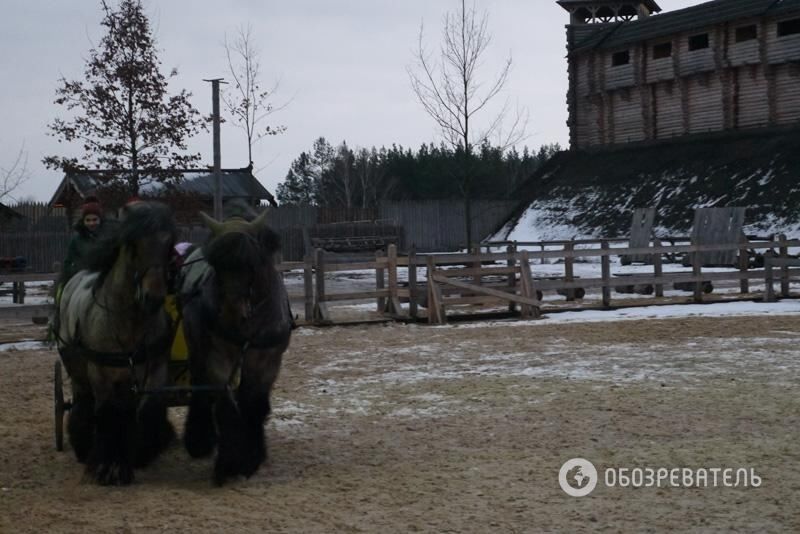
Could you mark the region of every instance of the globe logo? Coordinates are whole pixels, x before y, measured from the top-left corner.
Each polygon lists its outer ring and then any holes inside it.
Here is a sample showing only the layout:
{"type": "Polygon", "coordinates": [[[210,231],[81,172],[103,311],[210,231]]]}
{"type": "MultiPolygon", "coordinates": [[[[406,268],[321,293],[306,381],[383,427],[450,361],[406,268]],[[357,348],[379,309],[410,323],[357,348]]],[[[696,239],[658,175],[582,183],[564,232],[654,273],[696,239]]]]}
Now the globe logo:
{"type": "Polygon", "coordinates": [[[590,462],[582,458],[573,458],[564,463],[559,472],[559,483],[563,491],[569,495],[575,497],[580,497],[588,495],[595,489],[598,479],[597,471],[594,465],[590,462]]]}

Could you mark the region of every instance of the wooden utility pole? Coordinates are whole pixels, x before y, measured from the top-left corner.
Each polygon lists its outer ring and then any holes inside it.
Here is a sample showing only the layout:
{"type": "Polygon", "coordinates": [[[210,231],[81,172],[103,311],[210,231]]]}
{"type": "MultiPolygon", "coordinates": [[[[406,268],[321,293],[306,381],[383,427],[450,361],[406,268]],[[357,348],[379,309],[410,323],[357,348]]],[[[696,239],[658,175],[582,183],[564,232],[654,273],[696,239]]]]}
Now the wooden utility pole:
{"type": "Polygon", "coordinates": [[[221,221],[223,217],[222,202],[221,165],[220,130],[220,102],[219,89],[220,83],[225,83],[222,78],[204,80],[212,83],[212,108],[213,130],[213,155],[214,161],[213,165],[214,183],[214,192],[213,213],[216,220],[221,221]]]}

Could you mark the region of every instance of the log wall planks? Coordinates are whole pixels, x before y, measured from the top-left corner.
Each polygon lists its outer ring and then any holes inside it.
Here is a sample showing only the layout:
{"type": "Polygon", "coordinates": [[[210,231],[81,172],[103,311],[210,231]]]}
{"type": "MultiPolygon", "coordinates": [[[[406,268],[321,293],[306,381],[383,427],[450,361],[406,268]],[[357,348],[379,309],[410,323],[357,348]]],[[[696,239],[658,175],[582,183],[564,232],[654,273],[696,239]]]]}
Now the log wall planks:
{"type": "MultiPolygon", "coordinates": [[[[800,34],[779,35],[779,23],[800,17],[799,11],[776,18],[745,18],[655,39],[613,48],[598,47],[573,51],[569,58],[570,89],[569,108],[570,139],[574,148],[673,138],[682,135],[795,124],[800,122],[800,34]],[[671,45],[671,54],[658,57],[654,52],[654,45],[671,45]]],[[[575,36],[574,29],[567,36],[575,36]]]]}

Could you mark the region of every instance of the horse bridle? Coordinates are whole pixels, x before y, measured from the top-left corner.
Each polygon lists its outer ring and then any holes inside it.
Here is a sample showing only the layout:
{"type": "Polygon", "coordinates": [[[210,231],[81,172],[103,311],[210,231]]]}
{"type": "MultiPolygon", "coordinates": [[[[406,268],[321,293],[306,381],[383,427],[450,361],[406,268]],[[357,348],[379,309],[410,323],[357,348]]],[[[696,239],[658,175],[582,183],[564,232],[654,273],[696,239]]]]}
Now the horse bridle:
{"type": "MultiPolygon", "coordinates": [[[[215,322],[211,329],[213,333],[222,339],[235,345],[242,347],[243,352],[250,348],[260,349],[269,347],[273,344],[271,340],[254,340],[242,335],[238,335],[230,332],[229,330],[223,329],[219,323],[215,322]]],[[[269,295],[259,301],[254,307],[248,298],[248,309],[249,313],[246,322],[249,323],[254,317],[258,317],[258,311],[268,303],[269,295]]]]}

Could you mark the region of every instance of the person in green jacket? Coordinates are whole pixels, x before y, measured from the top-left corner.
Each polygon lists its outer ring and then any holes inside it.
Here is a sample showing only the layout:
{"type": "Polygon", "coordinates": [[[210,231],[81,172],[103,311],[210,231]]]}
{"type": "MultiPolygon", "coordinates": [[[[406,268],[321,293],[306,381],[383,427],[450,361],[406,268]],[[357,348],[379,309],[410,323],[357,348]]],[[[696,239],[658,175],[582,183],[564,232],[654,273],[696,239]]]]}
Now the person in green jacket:
{"type": "Polygon", "coordinates": [[[74,226],[75,232],[68,245],[66,257],[62,265],[61,273],[55,289],[54,308],[48,336],[50,340],[54,340],[59,327],[59,307],[62,290],[68,281],[79,271],[87,267],[87,258],[89,251],[98,239],[103,221],[103,209],[97,198],[93,196],[89,196],[81,207],[81,217],[74,226]]]}
{"type": "Polygon", "coordinates": [[[67,251],[67,255],[63,263],[60,280],[60,286],[65,285],[74,274],[87,267],[86,263],[88,252],[97,241],[103,221],[103,211],[101,205],[96,197],[89,196],[81,207],[81,217],[74,227],[76,233],[70,240],[67,251]]]}

